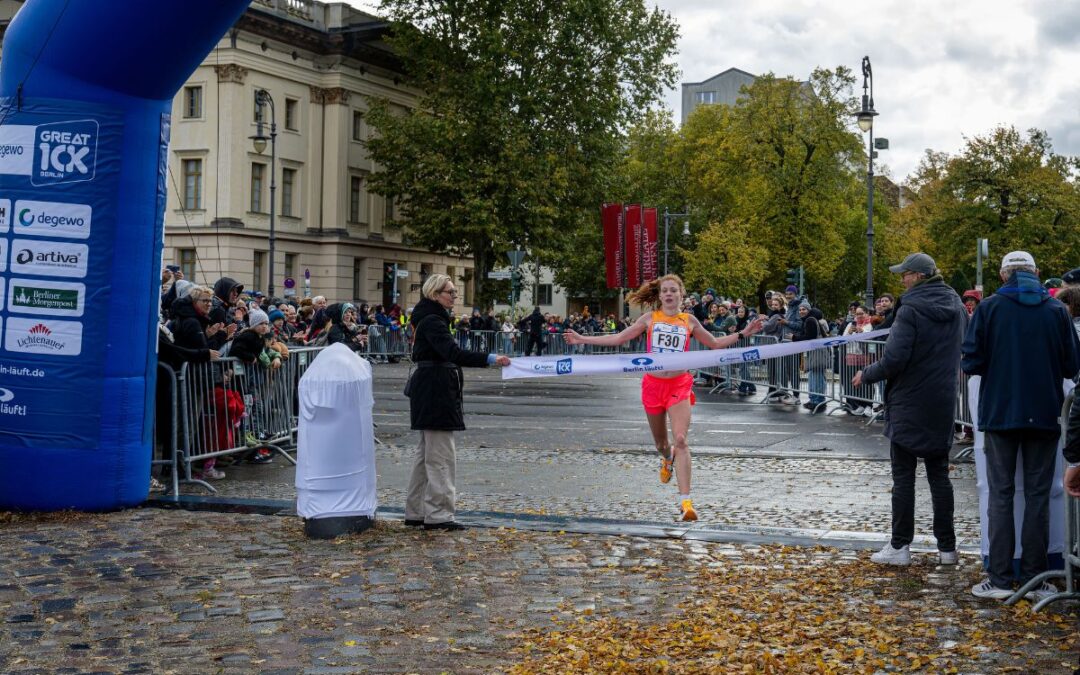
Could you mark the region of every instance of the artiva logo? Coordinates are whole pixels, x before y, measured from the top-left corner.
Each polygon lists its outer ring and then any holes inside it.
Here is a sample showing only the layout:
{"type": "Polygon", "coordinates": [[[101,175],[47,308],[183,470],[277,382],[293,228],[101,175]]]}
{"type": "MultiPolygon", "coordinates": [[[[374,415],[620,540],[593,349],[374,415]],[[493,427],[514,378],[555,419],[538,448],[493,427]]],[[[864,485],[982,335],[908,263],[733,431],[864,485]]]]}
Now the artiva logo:
{"type": "Polygon", "coordinates": [[[62,351],[66,348],[66,343],[52,337],[52,331],[48,326],[43,323],[38,323],[27,330],[27,336],[17,339],[17,344],[20,349],[37,348],[52,351],[62,351]]]}
{"type": "Polygon", "coordinates": [[[36,252],[29,249],[22,249],[16,255],[16,263],[24,265],[33,262],[49,265],[60,265],[69,266],[78,265],[80,261],[80,255],[77,253],[65,253],[58,250],[38,251],[36,252]]]}

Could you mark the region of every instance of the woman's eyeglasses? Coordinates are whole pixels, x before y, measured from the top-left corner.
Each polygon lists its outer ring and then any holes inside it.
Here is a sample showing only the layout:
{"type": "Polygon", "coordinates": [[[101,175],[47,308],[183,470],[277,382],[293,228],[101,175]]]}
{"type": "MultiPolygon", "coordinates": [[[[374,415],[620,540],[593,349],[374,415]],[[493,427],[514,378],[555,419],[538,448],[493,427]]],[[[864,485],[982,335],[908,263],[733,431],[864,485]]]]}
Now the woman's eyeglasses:
{"type": "Polygon", "coordinates": [[[456,297],[459,295],[458,294],[457,290],[447,289],[443,290],[439,292],[442,293],[448,294],[452,297],[456,297]]]}

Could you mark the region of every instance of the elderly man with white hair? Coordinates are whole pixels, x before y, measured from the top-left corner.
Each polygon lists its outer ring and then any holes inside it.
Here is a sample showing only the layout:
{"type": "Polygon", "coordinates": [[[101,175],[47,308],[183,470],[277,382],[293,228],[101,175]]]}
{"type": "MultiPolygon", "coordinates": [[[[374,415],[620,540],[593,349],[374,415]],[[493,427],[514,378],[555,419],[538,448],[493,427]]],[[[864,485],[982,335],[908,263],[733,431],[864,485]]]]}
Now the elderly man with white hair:
{"type": "MultiPolygon", "coordinates": [[[[962,370],[971,375],[980,375],[978,429],[985,433],[989,529],[988,578],[971,589],[976,597],[1006,599],[1012,594],[1015,529],[1013,520],[1014,478],[1019,457],[1022,463],[1025,505],[1021,533],[1020,585],[1048,569],[1049,497],[1055,469],[1063,397],[1062,380],[1074,378],[1080,368],[1080,344],[1065,306],[1051,298],[1040,282],[1034,258],[1027,251],[1014,251],[1004,256],[999,273],[1003,284],[994,295],[979,304],[972,315],[962,347],[962,370]]],[[[1030,592],[1037,601],[1057,591],[1052,585],[1047,582],[1030,592]]]]}

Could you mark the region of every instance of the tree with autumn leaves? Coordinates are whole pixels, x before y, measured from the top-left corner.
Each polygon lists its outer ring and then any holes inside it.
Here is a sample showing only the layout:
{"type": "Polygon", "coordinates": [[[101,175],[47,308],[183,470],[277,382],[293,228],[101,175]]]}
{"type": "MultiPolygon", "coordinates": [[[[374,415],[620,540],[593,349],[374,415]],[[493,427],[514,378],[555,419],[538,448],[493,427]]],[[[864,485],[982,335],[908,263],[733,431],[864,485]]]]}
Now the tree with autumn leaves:
{"type": "MultiPolygon", "coordinates": [[[[852,79],[849,70],[816,70],[807,83],[768,75],[758,78],[735,105],[700,105],[679,130],[667,115],[655,112],[630,131],[618,173],[618,200],[691,207],[694,235],[678,246],[673,265],[691,288],[713,287],[730,296],[752,295],[785,285],[785,271],[803,264],[814,301],[835,312],[863,294],[866,274],[866,140],[850,123],[852,79]]],[[[1048,135],[1035,129],[1025,135],[1006,126],[968,140],[956,157],[930,150],[903,190],[910,200],[901,209],[889,204],[879,181],[875,198],[874,281],[876,293],[902,291],[898,278],[886,269],[914,250],[929,252],[959,292],[974,285],[976,239],[989,238],[992,256],[984,279],[989,290],[997,286],[993,258],[1018,248],[1032,252],[1046,276],[1059,275],[1080,262],[1080,197],[1076,182],[1077,159],[1054,154],[1048,135]]],[[[571,263],[588,258],[589,269],[603,264],[600,256],[585,248],[571,263]]]]}
{"type": "Polygon", "coordinates": [[[962,151],[954,156],[928,150],[910,182],[915,194],[914,201],[897,215],[901,222],[946,271],[946,280],[955,279],[954,285],[974,285],[977,238],[988,238],[991,253],[983,280],[989,291],[998,285],[996,261],[1009,251],[1020,249],[1032,252],[1044,278],[1059,275],[1080,264],[1080,193],[1076,181],[1078,159],[1055,154],[1048,134],[1035,128],[1024,134],[1012,127],[1001,126],[984,135],[968,139],[962,151]]]}
{"type": "MultiPolygon", "coordinates": [[[[785,270],[803,265],[818,299],[840,307],[865,285],[865,179],[859,168],[866,166],[863,141],[850,122],[853,77],[846,68],[817,69],[806,82],[766,74],[747,87],[736,105],[700,105],[679,130],[663,115],[651,115],[627,135],[627,146],[619,170],[621,199],[691,208],[693,237],[677,246],[676,266],[692,288],[713,287],[728,295],[760,297],[767,288],[783,287],[785,270]]],[[[898,242],[888,234],[889,209],[877,204],[877,268],[883,274],[898,242]]]]}
{"type": "Polygon", "coordinates": [[[596,225],[596,209],[611,191],[612,170],[622,152],[622,136],[675,82],[674,52],[678,29],[669,15],[638,0],[383,0],[380,10],[392,23],[391,45],[402,61],[407,80],[417,93],[416,106],[407,109],[384,98],[372,97],[366,118],[374,133],[366,147],[379,169],[369,178],[373,192],[397,199],[408,241],[435,250],[472,257],[478,303],[487,305],[494,297],[495,286],[485,288],[486,272],[507,263],[503,252],[519,246],[555,266],[577,233],[596,225]]]}

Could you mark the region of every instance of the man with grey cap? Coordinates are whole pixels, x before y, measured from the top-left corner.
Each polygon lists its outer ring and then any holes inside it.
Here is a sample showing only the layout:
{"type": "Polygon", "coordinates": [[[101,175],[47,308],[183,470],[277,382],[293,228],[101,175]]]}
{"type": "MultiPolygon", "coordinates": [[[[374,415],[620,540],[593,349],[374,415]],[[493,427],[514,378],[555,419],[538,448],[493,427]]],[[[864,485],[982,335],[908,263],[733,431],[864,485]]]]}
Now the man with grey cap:
{"type": "Polygon", "coordinates": [[[854,375],[852,383],[854,387],[885,381],[885,402],[888,414],[884,433],[890,440],[893,485],[891,540],[870,559],[879,564],[906,565],[911,563],[910,545],[914,536],[915,477],[919,458],[923,458],[932,499],[934,535],[937,541],[940,564],[956,564],[958,560],[953,519],[954,499],[949,473],[949,453],[953,440],[953,416],[959,379],[957,365],[967,319],[967,312],[957,293],[945,283],[932,257],[919,251],[908,256],[900,264],[889,267],[891,272],[899,274],[906,291],[896,303],[894,318],[883,355],[879,360],[854,375]]]}
{"type": "MultiPolygon", "coordinates": [[[[1073,378],[1080,368],[1080,345],[1065,306],[1053,299],[1039,281],[1037,265],[1029,252],[1015,250],[1003,257],[999,274],[1004,285],[976,307],[964,338],[961,367],[966,374],[981,375],[977,421],[979,430],[985,433],[989,529],[988,578],[971,589],[976,597],[1006,599],[1012,594],[1015,535],[1013,507],[1018,456],[1022,461],[1024,494],[1019,583],[1024,584],[1048,568],[1049,500],[1055,467],[1063,397],[1063,380],[1073,378]]],[[[1030,593],[1037,601],[1057,591],[1052,585],[1046,582],[1030,593]]]]}

